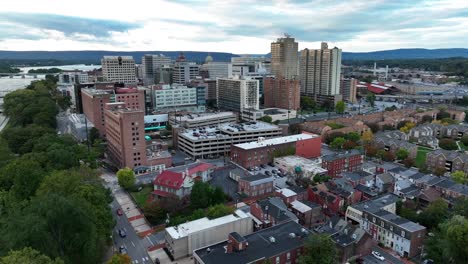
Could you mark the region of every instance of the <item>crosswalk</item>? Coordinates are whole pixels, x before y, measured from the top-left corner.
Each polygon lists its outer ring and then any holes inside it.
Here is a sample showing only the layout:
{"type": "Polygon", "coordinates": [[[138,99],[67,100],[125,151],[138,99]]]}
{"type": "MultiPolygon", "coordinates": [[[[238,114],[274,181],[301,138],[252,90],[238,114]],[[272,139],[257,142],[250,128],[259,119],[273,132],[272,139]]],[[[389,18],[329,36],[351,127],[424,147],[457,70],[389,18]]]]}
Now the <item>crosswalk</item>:
{"type": "Polygon", "coordinates": [[[133,259],[132,264],[147,263],[150,263],[150,259],[148,257],[144,257],[144,259],[143,257],[140,263],[139,260],[134,260],[133,259]]]}

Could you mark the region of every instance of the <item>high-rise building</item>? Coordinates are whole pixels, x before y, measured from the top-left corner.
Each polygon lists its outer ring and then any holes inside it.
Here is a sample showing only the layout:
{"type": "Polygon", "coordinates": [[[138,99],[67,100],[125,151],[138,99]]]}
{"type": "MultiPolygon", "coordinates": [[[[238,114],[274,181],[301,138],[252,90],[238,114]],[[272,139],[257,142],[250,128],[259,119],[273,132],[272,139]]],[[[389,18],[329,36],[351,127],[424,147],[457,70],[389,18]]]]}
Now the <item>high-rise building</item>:
{"type": "Polygon", "coordinates": [[[207,72],[207,76],[203,76],[203,77],[212,79],[221,78],[228,78],[232,77],[232,71],[233,73],[232,65],[231,63],[223,62],[215,62],[211,61],[204,64],[200,67],[200,72],[204,71],[207,72]]]}
{"type": "Polygon", "coordinates": [[[199,74],[199,65],[193,62],[188,62],[182,52],[174,64],[173,73],[173,83],[178,84],[184,84],[190,82],[190,80],[195,79],[199,74]]]}
{"type": "Polygon", "coordinates": [[[143,81],[144,85],[150,85],[155,84],[155,81],[158,76],[157,75],[157,70],[161,67],[165,65],[171,65],[171,60],[170,58],[163,55],[157,55],[147,54],[142,57],[143,75],[143,81]]]}
{"type": "Polygon", "coordinates": [[[205,89],[206,87],[202,85],[199,85],[195,87],[189,87],[181,85],[176,84],[172,85],[159,85],[153,87],[154,101],[154,112],[164,112],[181,111],[183,110],[193,112],[204,112],[206,108],[205,89]]]}
{"type": "Polygon", "coordinates": [[[135,84],[137,83],[135,62],[132,56],[104,56],[101,60],[102,72],[104,80],[105,81],[117,82],[121,83],[130,84],[135,84]]]}
{"type": "Polygon", "coordinates": [[[264,107],[276,107],[285,109],[298,110],[300,107],[300,85],[299,80],[289,80],[284,78],[278,77],[275,78],[269,77],[264,79],[264,88],[263,92],[264,98],[264,107]]]}
{"type": "Polygon", "coordinates": [[[283,38],[278,38],[276,42],[271,42],[271,73],[278,77],[283,77],[287,79],[291,79],[295,78],[298,74],[298,43],[294,41],[296,40],[287,35],[283,38]]]}
{"type": "Polygon", "coordinates": [[[340,84],[341,66],[342,50],[337,48],[329,49],[327,43],[322,43],[321,49],[312,50],[306,49],[302,50],[300,56],[300,70],[301,94],[312,97],[317,101],[323,102],[324,101],[334,99],[338,95],[340,95],[340,84]]]}
{"type": "Polygon", "coordinates": [[[357,89],[357,83],[358,83],[357,79],[351,78],[342,78],[341,81],[341,88],[340,86],[342,96],[344,101],[352,103],[357,103],[357,97],[356,99],[357,89]]]}
{"type": "Polygon", "coordinates": [[[269,74],[271,70],[270,63],[270,59],[263,57],[254,57],[247,55],[239,57],[232,57],[231,60],[233,76],[234,75],[242,76],[254,73],[265,74],[269,74]]]}
{"type": "Polygon", "coordinates": [[[259,110],[259,81],[251,79],[247,77],[236,77],[228,79],[217,79],[218,101],[218,108],[239,112],[241,112],[245,109],[250,109],[259,110]]]}

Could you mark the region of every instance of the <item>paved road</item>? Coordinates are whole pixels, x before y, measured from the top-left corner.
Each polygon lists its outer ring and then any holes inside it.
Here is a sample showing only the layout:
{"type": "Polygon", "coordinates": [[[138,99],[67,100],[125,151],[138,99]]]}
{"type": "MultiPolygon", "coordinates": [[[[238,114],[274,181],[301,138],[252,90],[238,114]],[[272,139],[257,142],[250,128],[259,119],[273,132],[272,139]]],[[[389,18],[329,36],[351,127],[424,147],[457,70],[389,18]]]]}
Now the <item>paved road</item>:
{"type": "Polygon", "coordinates": [[[398,264],[406,264],[397,258],[389,254],[385,251],[381,249],[378,247],[374,247],[373,249],[374,251],[378,251],[385,259],[384,261],[381,261],[370,254],[363,257],[364,261],[365,264],[381,264],[385,263],[398,264]]]}

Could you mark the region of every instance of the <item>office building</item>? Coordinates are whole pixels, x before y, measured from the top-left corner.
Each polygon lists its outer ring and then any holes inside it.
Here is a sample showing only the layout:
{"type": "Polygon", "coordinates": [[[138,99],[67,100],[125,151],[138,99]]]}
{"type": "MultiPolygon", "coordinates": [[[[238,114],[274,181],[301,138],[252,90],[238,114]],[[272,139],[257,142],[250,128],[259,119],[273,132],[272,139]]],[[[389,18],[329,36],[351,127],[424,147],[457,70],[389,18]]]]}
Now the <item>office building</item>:
{"type": "Polygon", "coordinates": [[[136,72],[136,68],[134,59],[130,56],[104,56],[101,60],[102,72],[104,81],[115,82],[129,84],[137,84],[136,72]]]}
{"type": "Polygon", "coordinates": [[[289,155],[296,155],[308,158],[316,158],[320,156],[321,150],[321,138],[317,135],[306,133],[294,135],[268,139],[259,137],[256,141],[246,143],[236,144],[231,147],[230,158],[233,162],[245,168],[250,168],[273,162],[273,158],[289,155]]]}
{"type": "Polygon", "coordinates": [[[217,103],[218,94],[217,87],[217,83],[216,79],[205,79],[204,81],[207,85],[207,100],[214,101],[216,105],[217,103]]]}
{"type": "Polygon", "coordinates": [[[88,83],[89,81],[89,77],[87,72],[79,71],[65,71],[59,74],[59,79],[58,84],[73,84],[88,83]]]}
{"type": "Polygon", "coordinates": [[[157,77],[158,72],[157,71],[160,67],[164,66],[168,67],[172,63],[170,58],[163,55],[157,55],[147,54],[142,57],[142,67],[143,75],[142,77],[144,85],[151,85],[159,83],[160,82],[155,82],[157,77]]]}
{"type": "Polygon", "coordinates": [[[159,66],[156,70],[155,79],[155,84],[172,84],[173,76],[173,67],[169,65],[164,65],[160,67],[159,66]]]}
{"type": "MultiPolygon", "coordinates": [[[[229,234],[234,232],[240,235],[247,235],[253,233],[253,222],[249,215],[241,210],[237,210],[232,214],[210,220],[206,217],[196,220],[171,227],[165,228],[165,244],[175,260],[192,255],[195,250],[216,244],[225,240],[229,234]]],[[[209,262],[212,263],[220,263],[218,262],[209,262]]],[[[204,249],[205,253],[208,250],[204,249]]]]}
{"type": "Polygon", "coordinates": [[[179,132],[177,136],[177,143],[179,150],[180,150],[192,157],[199,158],[206,158],[227,156],[231,149],[231,145],[255,141],[260,137],[267,138],[265,139],[281,136],[283,132],[281,128],[275,125],[263,122],[248,122],[239,124],[231,123],[226,123],[216,126],[200,127],[197,129],[186,129],[179,132]]]}
{"type": "Polygon", "coordinates": [[[277,77],[280,77],[288,79],[294,79],[298,74],[298,43],[294,41],[296,40],[288,35],[283,38],[278,38],[276,42],[271,43],[271,73],[277,77]]]}
{"type": "Polygon", "coordinates": [[[210,245],[207,247],[200,248],[194,251],[193,256],[195,264],[210,264],[215,263],[234,264],[264,263],[268,261],[271,263],[296,263],[300,255],[305,253],[304,247],[310,232],[299,224],[293,221],[289,221],[248,235],[244,235],[234,232],[225,237],[225,241],[220,243],[210,245]]]}
{"type": "Polygon", "coordinates": [[[115,88],[111,88],[103,90],[85,88],[81,90],[83,112],[89,121],[100,131],[101,135],[105,136],[105,130],[104,126],[105,120],[105,104],[110,103],[121,102],[125,103],[125,108],[145,110],[145,95],[143,90],[136,88],[115,88]]]}
{"type": "Polygon", "coordinates": [[[177,59],[174,65],[172,75],[173,80],[172,82],[176,84],[182,84],[182,85],[190,82],[190,80],[195,79],[198,75],[199,77],[199,65],[193,62],[188,62],[182,52],[177,59]]]}
{"type": "Polygon", "coordinates": [[[178,116],[172,115],[169,119],[169,121],[172,126],[178,125],[184,128],[188,129],[209,126],[216,126],[220,124],[227,123],[233,123],[237,122],[237,114],[233,112],[219,112],[215,113],[202,113],[196,114],[176,115],[178,116]]]}
{"type": "Polygon", "coordinates": [[[258,80],[253,80],[246,77],[238,78],[240,77],[236,77],[229,79],[217,79],[218,103],[218,108],[237,112],[241,112],[245,109],[259,110],[259,84],[258,80]]]}
{"type": "Polygon", "coordinates": [[[350,103],[355,104],[358,102],[356,97],[357,93],[357,88],[358,80],[353,78],[342,78],[341,81],[341,86],[340,88],[342,96],[342,100],[350,103]]]}
{"type": "Polygon", "coordinates": [[[263,96],[264,94],[264,107],[276,107],[291,110],[296,110],[300,109],[300,82],[297,80],[290,80],[280,77],[275,78],[265,78],[263,84],[264,82],[263,96]]]}
{"type": "Polygon", "coordinates": [[[271,71],[271,62],[269,58],[261,57],[253,57],[248,55],[244,55],[239,57],[232,57],[231,59],[232,67],[232,71],[233,75],[242,76],[252,74],[269,74],[271,71]]]}
{"type": "Polygon", "coordinates": [[[203,71],[207,72],[207,76],[203,76],[203,77],[212,79],[221,78],[231,78],[233,74],[232,71],[232,65],[231,63],[223,62],[216,62],[210,61],[212,62],[207,62],[204,64],[200,66],[200,72],[203,71]]]}
{"type": "Polygon", "coordinates": [[[204,112],[206,108],[205,93],[205,86],[198,86],[193,88],[177,84],[169,85],[163,84],[165,85],[159,85],[153,86],[154,106],[154,112],[168,112],[181,111],[200,112],[204,112]]]}
{"type": "Polygon", "coordinates": [[[341,62],[342,53],[341,49],[335,48],[329,50],[327,43],[322,43],[321,49],[305,49],[300,52],[300,70],[301,94],[303,95],[312,97],[316,102],[333,101],[331,102],[339,100],[340,90],[341,62]]]}

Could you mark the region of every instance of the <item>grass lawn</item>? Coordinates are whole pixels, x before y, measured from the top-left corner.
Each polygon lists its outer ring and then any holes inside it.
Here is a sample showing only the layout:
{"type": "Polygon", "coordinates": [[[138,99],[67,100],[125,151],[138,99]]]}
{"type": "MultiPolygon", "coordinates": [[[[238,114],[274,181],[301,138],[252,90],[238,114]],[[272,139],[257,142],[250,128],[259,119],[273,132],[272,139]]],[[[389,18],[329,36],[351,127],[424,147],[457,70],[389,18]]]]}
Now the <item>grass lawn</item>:
{"type": "Polygon", "coordinates": [[[415,163],[416,167],[420,168],[424,166],[425,166],[426,154],[431,151],[432,151],[432,149],[424,147],[419,146],[418,149],[416,158],[415,163]]]}
{"type": "Polygon", "coordinates": [[[144,207],[144,206],[149,198],[150,193],[154,190],[153,189],[151,186],[145,186],[141,191],[137,192],[130,192],[130,193],[140,208],[144,207]]]}
{"type": "Polygon", "coordinates": [[[467,151],[468,151],[468,145],[464,145],[461,141],[458,141],[458,143],[462,150],[467,151]]]}

